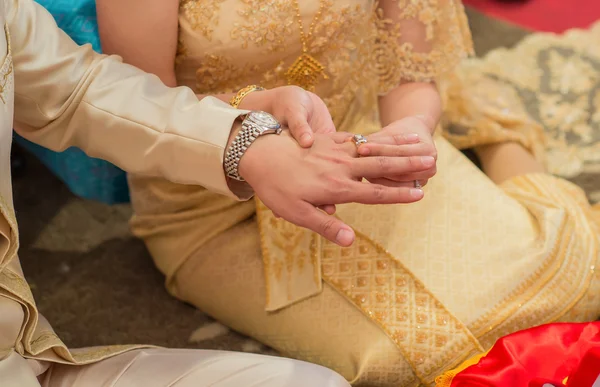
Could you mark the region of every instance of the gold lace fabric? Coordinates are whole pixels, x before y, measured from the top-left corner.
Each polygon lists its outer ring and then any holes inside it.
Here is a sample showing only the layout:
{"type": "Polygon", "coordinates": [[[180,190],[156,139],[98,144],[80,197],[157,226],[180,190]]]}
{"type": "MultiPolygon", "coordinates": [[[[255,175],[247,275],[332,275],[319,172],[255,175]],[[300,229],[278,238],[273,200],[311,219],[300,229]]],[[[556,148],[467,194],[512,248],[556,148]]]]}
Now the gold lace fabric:
{"type": "Polygon", "coordinates": [[[421,1],[401,0],[382,0],[375,9],[374,25],[376,25],[377,35],[371,60],[376,64],[379,81],[379,93],[384,94],[402,82],[426,82],[431,81],[453,70],[462,59],[473,53],[470,31],[462,3],[456,0],[425,0],[421,1]]]}
{"type": "Polygon", "coordinates": [[[485,58],[471,58],[463,62],[451,77],[445,77],[440,86],[445,102],[445,115],[444,136],[461,149],[483,144],[510,140],[519,142],[532,151],[539,159],[543,159],[551,173],[571,180],[584,188],[592,202],[600,202],[600,114],[597,108],[600,104],[600,47],[597,43],[600,39],[600,22],[586,30],[572,30],[563,35],[541,33],[529,35],[512,50],[500,49],[492,51],[485,58]]]}
{"type": "MultiPolygon", "coordinates": [[[[329,80],[322,80],[315,92],[325,100],[338,126],[348,119],[348,115],[365,114],[365,108],[374,109],[376,94],[384,94],[403,82],[416,81],[431,81],[454,68],[459,61],[473,51],[468,25],[462,4],[456,0],[425,0],[416,2],[408,0],[348,0],[342,1],[325,0],[322,15],[314,30],[314,38],[310,43],[309,52],[324,65],[329,80]],[[368,96],[357,101],[358,93],[368,96]]],[[[196,82],[184,81],[199,93],[231,92],[252,83],[257,83],[269,88],[287,84],[285,72],[302,50],[293,2],[283,0],[182,0],[180,10],[181,29],[178,60],[181,73],[188,73],[194,66],[196,82]]],[[[301,2],[302,16],[305,24],[310,22],[319,8],[320,0],[306,0],[301,2]]]]}

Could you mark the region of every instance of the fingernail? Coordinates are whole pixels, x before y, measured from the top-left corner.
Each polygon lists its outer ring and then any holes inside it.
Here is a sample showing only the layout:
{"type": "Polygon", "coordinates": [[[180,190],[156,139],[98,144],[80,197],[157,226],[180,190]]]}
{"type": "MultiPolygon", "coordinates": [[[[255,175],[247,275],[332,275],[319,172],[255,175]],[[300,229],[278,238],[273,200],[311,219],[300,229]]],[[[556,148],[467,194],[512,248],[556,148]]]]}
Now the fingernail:
{"type": "Polygon", "coordinates": [[[344,246],[348,246],[352,243],[354,239],[353,234],[352,232],[346,229],[342,229],[337,233],[336,238],[336,242],[340,245],[344,246]]]}
{"type": "Polygon", "coordinates": [[[405,140],[409,142],[415,142],[419,140],[419,138],[418,134],[414,134],[410,133],[412,134],[406,134],[405,136],[405,140]]]}
{"type": "Polygon", "coordinates": [[[419,199],[423,197],[424,195],[424,193],[422,189],[417,188],[414,188],[410,189],[410,196],[416,199],[419,199]]]}
{"type": "Polygon", "coordinates": [[[426,167],[430,167],[434,165],[435,161],[434,157],[430,156],[422,156],[421,159],[422,164],[426,167]]]}
{"type": "Polygon", "coordinates": [[[309,142],[312,138],[312,135],[309,133],[305,133],[301,135],[300,140],[303,144],[305,144],[309,142]]]}

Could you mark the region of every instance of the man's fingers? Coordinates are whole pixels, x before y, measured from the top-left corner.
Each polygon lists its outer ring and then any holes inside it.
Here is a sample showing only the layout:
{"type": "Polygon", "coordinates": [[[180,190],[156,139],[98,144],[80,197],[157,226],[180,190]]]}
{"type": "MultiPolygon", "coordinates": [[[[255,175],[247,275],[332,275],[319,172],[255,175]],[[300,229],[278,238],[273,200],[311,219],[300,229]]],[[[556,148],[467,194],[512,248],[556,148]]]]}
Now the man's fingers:
{"type": "Polygon", "coordinates": [[[354,177],[375,178],[406,175],[413,173],[425,171],[435,166],[435,159],[431,156],[392,157],[378,156],[373,157],[368,157],[353,159],[351,166],[351,172],[354,177]]]}
{"type": "Polygon", "coordinates": [[[318,206],[319,209],[323,211],[329,215],[334,215],[336,211],[336,206],[334,205],[321,205],[323,206],[318,206]]]}
{"type": "Polygon", "coordinates": [[[289,111],[286,117],[286,119],[290,133],[291,133],[293,138],[297,141],[300,146],[306,148],[312,146],[314,139],[313,131],[309,125],[307,119],[307,115],[304,109],[300,109],[293,112],[289,111]]]}
{"type": "Polygon", "coordinates": [[[338,144],[342,144],[347,142],[351,142],[353,136],[351,133],[345,132],[337,132],[331,134],[331,139],[338,144]]]}
{"type": "Polygon", "coordinates": [[[308,203],[304,203],[304,208],[298,208],[300,214],[292,219],[291,222],[311,230],[321,235],[330,241],[344,247],[350,246],[355,241],[355,233],[350,227],[337,218],[327,214],[319,210],[308,203]]]}
{"type": "Polygon", "coordinates": [[[360,156],[381,156],[398,157],[434,155],[435,153],[435,148],[430,144],[424,143],[420,143],[405,145],[395,145],[381,144],[373,142],[369,142],[365,144],[361,144],[357,151],[360,156]]]}
{"type": "MultiPolygon", "coordinates": [[[[323,205],[316,207],[318,208],[322,211],[329,215],[334,215],[336,212],[336,206],[334,205],[323,205]]],[[[282,217],[277,213],[273,211],[273,213],[274,217],[278,219],[282,217]]],[[[395,182],[393,183],[397,184],[401,184],[403,183],[395,182]]]]}

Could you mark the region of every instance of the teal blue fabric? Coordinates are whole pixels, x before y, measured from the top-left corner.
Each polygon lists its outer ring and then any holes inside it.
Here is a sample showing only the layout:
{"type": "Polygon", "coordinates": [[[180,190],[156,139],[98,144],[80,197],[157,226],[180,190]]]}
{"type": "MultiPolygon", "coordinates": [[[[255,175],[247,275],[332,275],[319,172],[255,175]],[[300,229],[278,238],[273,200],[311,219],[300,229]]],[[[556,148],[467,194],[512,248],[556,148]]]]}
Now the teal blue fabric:
{"type": "MultiPolygon", "coordinates": [[[[110,204],[125,202],[129,202],[129,194],[125,172],[111,164],[105,161],[88,157],[80,150],[76,148],[71,148],[59,153],[51,151],[30,142],[16,135],[16,142],[35,155],[55,174],[62,180],[75,195],[88,199],[96,200],[110,204]]],[[[46,8],[54,17],[58,25],[79,45],[90,43],[95,51],[101,52],[100,41],[97,24],[95,0],[35,0],[46,8]]]]}

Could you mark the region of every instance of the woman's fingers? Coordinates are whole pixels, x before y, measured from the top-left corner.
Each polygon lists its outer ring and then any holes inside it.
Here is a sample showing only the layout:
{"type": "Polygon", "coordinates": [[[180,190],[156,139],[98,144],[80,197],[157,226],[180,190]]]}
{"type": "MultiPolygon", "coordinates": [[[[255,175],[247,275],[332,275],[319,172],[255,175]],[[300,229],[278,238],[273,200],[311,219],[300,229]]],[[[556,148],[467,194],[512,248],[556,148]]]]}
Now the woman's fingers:
{"type": "Polygon", "coordinates": [[[399,133],[396,134],[385,131],[381,131],[370,135],[366,137],[368,141],[382,144],[395,145],[399,145],[416,144],[422,141],[418,134],[414,133],[403,134],[399,133]]]}
{"type": "Polygon", "coordinates": [[[335,198],[337,203],[350,203],[373,204],[388,204],[411,203],[422,199],[424,194],[421,189],[408,186],[406,187],[391,187],[379,184],[375,184],[364,182],[352,182],[348,184],[348,189],[342,190],[336,193],[335,198]]]}
{"type": "MultiPolygon", "coordinates": [[[[381,185],[389,187],[399,187],[414,188],[418,188],[415,184],[415,180],[404,181],[396,181],[391,179],[383,178],[375,178],[367,180],[371,183],[381,185]]],[[[417,180],[422,188],[428,183],[428,179],[421,180],[417,180]]]]}
{"type": "Polygon", "coordinates": [[[422,180],[427,180],[434,177],[437,171],[435,167],[425,171],[421,172],[404,174],[396,175],[385,175],[384,178],[398,182],[409,182],[417,180],[421,181],[422,180]]]}
{"type": "Polygon", "coordinates": [[[358,149],[358,154],[361,156],[377,156],[400,157],[414,156],[429,155],[433,156],[435,154],[435,150],[432,145],[425,143],[421,143],[402,145],[391,145],[372,142],[360,145],[358,149]]]}
{"type": "Polygon", "coordinates": [[[435,164],[435,159],[431,156],[392,157],[378,156],[372,157],[358,158],[353,160],[351,164],[351,173],[353,177],[375,178],[406,175],[417,172],[422,172],[432,168],[435,164]]]}
{"type": "Polygon", "coordinates": [[[302,107],[303,108],[292,109],[288,109],[285,120],[292,136],[302,148],[307,148],[311,147],[314,141],[314,137],[313,132],[307,120],[307,114],[306,109],[302,107]]]}

